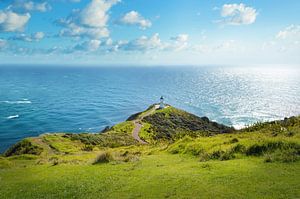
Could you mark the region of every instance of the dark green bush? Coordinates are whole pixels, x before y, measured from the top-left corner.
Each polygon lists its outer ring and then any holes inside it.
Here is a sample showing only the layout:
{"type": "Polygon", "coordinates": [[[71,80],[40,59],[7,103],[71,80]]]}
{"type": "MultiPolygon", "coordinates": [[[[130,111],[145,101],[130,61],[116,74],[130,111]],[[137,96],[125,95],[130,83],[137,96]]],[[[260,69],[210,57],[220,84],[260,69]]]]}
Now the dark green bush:
{"type": "Polygon", "coordinates": [[[192,137],[199,136],[212,135],[220,133],[224,133],[233,132],[234,129],[218,123],[210,121],[208,118],[202,118],[186,112],[174,108],[170,108],[167,112],[158,112],[146,117],[141,121],[151,124],[155,133],[154,139],[167,139],[172,140],[181,138],[187,135],[192,137]]]}
{"type": "Polygon", "coordinates": [[[3,155],[7,157],[15,155],[30,154],[35,155],[40,155],[43,150],[44,149],[40,147],[32,144],[29,140],[25,139],[17,143],[8,149],[3,155]]]}
{"type": "Polygon", "coordinates": [[[250,155],[257,156],[263,155],[265,153],[269,152],[273,152],[278,149],[279,150],[284,150],[293,149],[299,152],[300,150],[300,145],[296,143],[291,142],[277,141],[271,141],[260,144],[255,144],[246,149],[246,155],[250,155]]]}
{"type": "Polygon", "coordinates": [[[232,159],[236,156],[234,156],[234,152],[231,150],[224,151],[222,150],[217,150],[219,151],[215,151],[210,155],[210,159],[228,160],[232,159]]]}
{"type": "Polygon", "coordinates": [[[93,151],[94,147],[93,145],[86,145],[81,149],[84,151],[93,151]]]}
{"type": "Polygon", "coordinates": [[[244,145],[240,144],[236,144],[236,145],[231,148],[233,149],[231,149],[233,153],[244,153],[246,151],[246,147],[244,145]]]}
{"type": "Polygon", "coordinates": [[[240,141],[236,138],[234,138],[230,140],[230,143],[236,143],[240,141]]]}
{"type": "Polygon", "coordinates": [[[235,157],[234,153],[232,152],[234,151],[229,150],[224,152],[223,152],[219,158],[219,160],[223,160],[222,161],[224,160],[228,160],[236,158],[235,157]]]}

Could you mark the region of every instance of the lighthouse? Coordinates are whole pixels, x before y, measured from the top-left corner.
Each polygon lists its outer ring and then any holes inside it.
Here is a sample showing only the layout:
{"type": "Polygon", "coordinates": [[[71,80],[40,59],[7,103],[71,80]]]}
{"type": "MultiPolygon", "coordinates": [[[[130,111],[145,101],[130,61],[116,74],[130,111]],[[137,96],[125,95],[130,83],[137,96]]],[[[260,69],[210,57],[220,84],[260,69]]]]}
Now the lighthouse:
{"type": "Polygon", "coordinates": [[[159,109],[161,109],[165,108],[164,99],[164,98],[162,95],[160,99],[159,109]]]}

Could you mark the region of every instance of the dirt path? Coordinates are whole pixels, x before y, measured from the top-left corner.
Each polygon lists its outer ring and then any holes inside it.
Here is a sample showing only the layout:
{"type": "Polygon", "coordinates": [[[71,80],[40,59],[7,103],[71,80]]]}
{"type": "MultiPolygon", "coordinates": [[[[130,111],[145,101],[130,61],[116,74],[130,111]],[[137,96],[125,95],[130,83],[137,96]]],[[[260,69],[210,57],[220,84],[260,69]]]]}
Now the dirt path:
{"type": "Polygon", "coordinates": [[[139,143],[143,144],[147,144],[147,142],[143,140],[139,137],[139,133],[142,127],[141,120],[145,117],[153,113],[158,107],[158,105],[156,105],[145,114],[141,117],[140,118],[133,121],[134,126],[135,126],[132,133],[133,138],[139,142],[139,143]]]}
{"type": "Polygon", "coordinates": [[[139,137],[139,133],[142,127],[142,126],[139,122],[141,121],[136,120],[134,121],[133,121],[135,128],[133,130],[132,134],[133,138],[139,142],[139,143],[143,144],[147,144],[147,142],[146,142],[139,137]]]}

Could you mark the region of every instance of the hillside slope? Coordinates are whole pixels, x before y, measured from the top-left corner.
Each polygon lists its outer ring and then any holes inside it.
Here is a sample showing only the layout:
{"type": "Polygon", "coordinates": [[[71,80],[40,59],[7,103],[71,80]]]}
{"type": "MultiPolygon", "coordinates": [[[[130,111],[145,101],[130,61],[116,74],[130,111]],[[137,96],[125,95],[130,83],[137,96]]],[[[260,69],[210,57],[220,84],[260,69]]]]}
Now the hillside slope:
{"type": "Polygon", "coordinates": [[[234,131],[234,129],[218,123],[211,121],[206,117],[200,117],[179,109],[169,106],[167,108],[155,111],[154,113],[148,116],[144,117],[142,121],[144,125],[147,129],[148,139],[150,134],[150,139],[155,140],[161,139],[168,140],[175,140],[184,136],[189,135],[193,137],[198,136],[209,136],[217,134],[225,133],[229,133],[234,131]]]}
{"type": "Polygon", "coordinates": [[[106,129],[103,133],[90,134],[92,133],[78,134],[67,133],[45,134],[38,137],[24,139],[6,151],[5,155],[0,158],[0,198],[165,198],[300,198],[300,117],[293,117],[278,121],[259,123],[247,128],[237,131],[223,125],[212,122],[205,118],[198,117],[181,110],[171,107],[161,110],[154,110],[150,108],[131,117],[127,121],[106,129]],[[149,143],[144,145],[137,142],[132,136],[134,125],[133,121],[139,121],[142,125],[140,136],[149,143]]]}

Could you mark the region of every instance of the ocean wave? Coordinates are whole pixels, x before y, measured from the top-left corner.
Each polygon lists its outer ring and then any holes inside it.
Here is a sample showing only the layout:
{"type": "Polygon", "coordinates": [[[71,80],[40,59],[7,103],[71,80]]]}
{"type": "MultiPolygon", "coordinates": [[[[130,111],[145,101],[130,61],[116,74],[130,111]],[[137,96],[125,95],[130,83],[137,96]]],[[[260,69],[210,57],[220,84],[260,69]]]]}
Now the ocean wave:
{"type": "Polygon", "coordinates": [[[18,118],[20,116],[18,115],[11,115],[13,116],[8,116],[7,119],[11,119],[18,118]]]}
{"type": "Polygon", "coordinates": [[[31,101],[26,99],[27,100],[23,99],[25,100],[15,101],[0,101],[1,103],[12,104],[31,104],[32,102],[31,101]]]}

